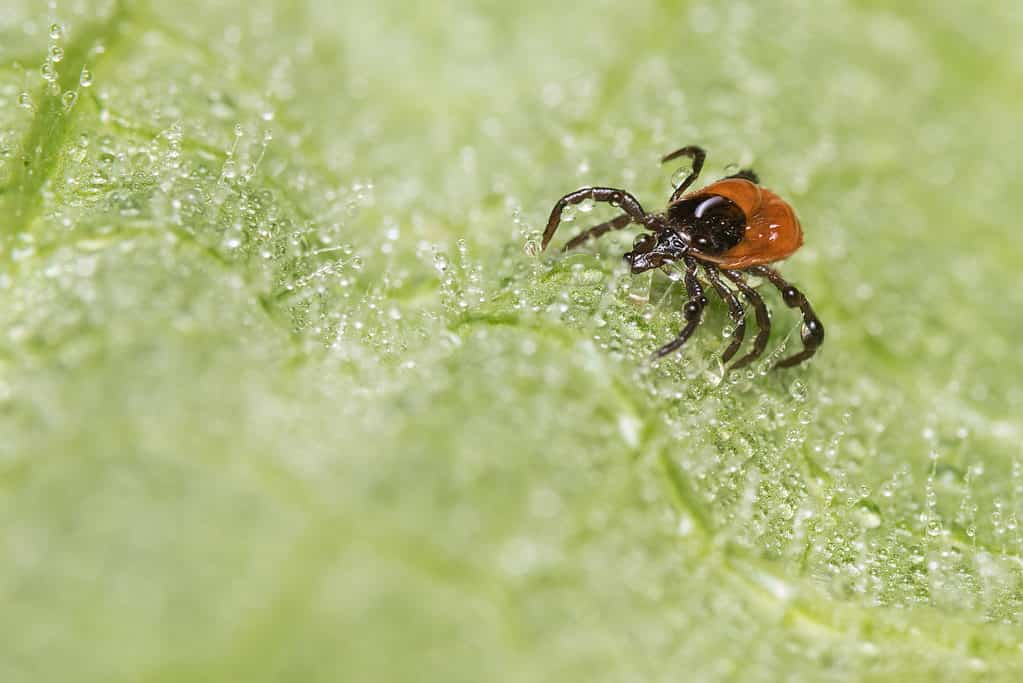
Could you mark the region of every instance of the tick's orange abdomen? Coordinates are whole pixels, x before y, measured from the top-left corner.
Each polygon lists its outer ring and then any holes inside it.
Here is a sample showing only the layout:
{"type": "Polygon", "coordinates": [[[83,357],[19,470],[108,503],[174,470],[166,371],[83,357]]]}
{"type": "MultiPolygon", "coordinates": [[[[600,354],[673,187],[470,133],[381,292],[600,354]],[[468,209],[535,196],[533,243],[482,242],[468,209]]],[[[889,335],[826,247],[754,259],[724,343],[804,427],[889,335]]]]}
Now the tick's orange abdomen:
{"type": "Polygon", "coordinates": [[[803,242],[801,225],[791,206],[776,194],[748,180],[740,178],[729,178],[712,184],[689,196],[694,197],[716,195],[729,199],[742,209],[746,217],[745,232],[741,241],[725,253],[716,255],[700,255],[703,259],[713,262],[723,269],[735,270],[782,260],[797,250],[803,242]]]}

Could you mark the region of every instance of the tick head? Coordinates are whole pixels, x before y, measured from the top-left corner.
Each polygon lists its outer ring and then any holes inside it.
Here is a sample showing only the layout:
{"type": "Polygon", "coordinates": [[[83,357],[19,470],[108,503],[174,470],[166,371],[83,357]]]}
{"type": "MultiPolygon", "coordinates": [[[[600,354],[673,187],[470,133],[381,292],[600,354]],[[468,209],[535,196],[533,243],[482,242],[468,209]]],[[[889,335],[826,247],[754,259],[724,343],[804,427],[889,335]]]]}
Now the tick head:
{"type": "Polygon", "coordinates": [[[633,245],[633,250],[624,255],[624,260],[630,267],[632,273],[637,274],[653,269],[682,258],[689,251],[689,242],[676,232],[671,230],[665,230],[658,233],[643,233],[637,236],[633,245]]]}

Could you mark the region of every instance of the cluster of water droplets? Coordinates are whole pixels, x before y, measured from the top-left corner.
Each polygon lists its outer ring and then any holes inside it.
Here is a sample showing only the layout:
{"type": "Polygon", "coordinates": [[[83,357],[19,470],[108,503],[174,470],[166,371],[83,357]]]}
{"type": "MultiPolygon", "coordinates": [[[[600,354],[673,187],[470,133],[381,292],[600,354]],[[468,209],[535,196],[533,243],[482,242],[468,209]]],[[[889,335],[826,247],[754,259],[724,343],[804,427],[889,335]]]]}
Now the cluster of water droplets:
{"type": "MultiPolygon", "coordinates": [[[[78,101],[79,89],[74,87],[63,90],[61,83],[61,65],[65,57],[65,27],[60,23],[51,23],[48,32],[48,42],[45,57],[39,70],[44,82],[43,96],[59,97],[64,111],[69,113],[78,101]]],[[[17,100],[18,107],[34,111],[39,107],[31,91],[24,90],[19,93],[17,100]]],[[[84,64],[79,71],[77,85],[80,89],[92,87],[93,76],[88,64],[84,64]]],[[[101,54],[103,50],[102,45],[96,45],[90,52],[90,56],[101,54]]]]}
{"type": "MultiPolygon", "coordinates": [[[[932,417],[916,439],[900,437],[905,427],[893,428],[888,419],[897,411],[913,415],[911,407],[890,402],[882,386],[866,379],[838,395],[830,392],[822,379],[812,384],[799,373],[772,373],[769,368],[799,345],[799,319],[775,315],[776,336],[762,359],[742,371],[725,374],[718,358],[735,331],[724,311],[709,309],[702,333],[690,339],[684,353],[651,367],[645,357],[685,324],[677,311],[686,297],[676,278],[633,276],[606,259],[626,247],[618,243],[548,260],[535,249],[537,234],[524,230],[524,252],[534,259],[533,283],[514,288],[516,309],[549,317],[552,324],[586,329],[599,352],[631,368],[631,384],[648,397],[651,414],[644,418],[669,437],[662,446],[689,486],[685,496],[698,510],[679,509],[676,523],[679,536],[693,535],[699,518],[709,518],[713,534],[814,578],[838,597],[872,605],[904,606],[926,605],[954,612],[979,613],[990,619],[1018,623],[1013,606],[1023,603],[1023,555],[1018,520],[1023,494],[1023,464],[1012,461],[1010,494],[995,496],[986,507],[978,504],[978,489],[995,487],[980,457],[971,457],[971,433],[951,416],[932,417]],[[892,442],[911,449],[900,457],[890,451],[892,442]],[[871,413],[882,402],[889,406],[890,417],[871,413]],[[718,323],[724,328],[721,339],[706,333],[718,323]]],[[[637,415],[624,411],[619,419],[623,440],[639,447],[637,415]]],[[[568,211],[569,224],[580,214],[568,211]]]]}

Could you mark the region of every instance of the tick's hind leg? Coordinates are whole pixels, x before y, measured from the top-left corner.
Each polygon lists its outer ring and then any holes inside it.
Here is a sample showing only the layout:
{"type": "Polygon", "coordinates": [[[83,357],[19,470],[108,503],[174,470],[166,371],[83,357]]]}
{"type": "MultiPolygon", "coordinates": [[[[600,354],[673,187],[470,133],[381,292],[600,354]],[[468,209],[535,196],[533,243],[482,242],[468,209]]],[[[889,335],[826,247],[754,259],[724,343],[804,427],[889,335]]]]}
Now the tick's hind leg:
{"type": "Polygon", "coordinates": [[[689,186],[697,179],[701,172],[706,156],[705,150],[697,146],[686,146],[668,154],[662,157],[661,163],[665,163],[680,157],[686,157],[692,160],[692,168],[686,177],[682,182],[674,191],[670,198],[669,203],[676,201],[681,197],[689,186]]]}
{"type": "Polygon", "coordinates": [[[687,324],[679,333],[675,340],[661,347],[652,355],[651,360],[659,359],[675,351],[685,344],[688,339],[699,325],[702,319],[702,312],[707,303],[707,299],[704,295],[703,288],[696,276],[697,262],[691,258],[685,258],[686,267],[685,280],[686,289],[689,295],[689,299],[683,308],[683,314],[687,324]]]}
{"type": "Polygon", "coordinates": [[[770,316],[762,298],[745,280],[739,272],[724,269],[723,273],[728,279],[732,280],[750,303],[754,310],[758,329],[758,333],[754,340],[752,350],[730,366],[729,370],[739,369],[749,364],[763,354],[768,341],[771,325],[770,316]]]}
{"type": "MultiPolygon", "coordinates": [[[[546,249],[561,221],[561,214],[565,207],[571,204],[577,204],[588,199],[598,202],[606,202],[619,207],[634,221],[642,223],[647,216],[637,199],[629,193],[619,189],[603,187],[587,187],[565,195],[557,201],[551,213],[542,238],[541,249],[546,249]]],[[[619,219],[612,219],[611,223],[619,219]]]]}
{"type": "Polygon", "coordinates": [[[805,296],[796,288],[790,284],[775,270],[766,266],[757,266],[749,271],[755,274],[764,276],[780,291],[787,306],[791,308],[799,308],[802,314],[803,320],[801,331],[801,337],[804,347],[802,351],[779,361],[774,367],[778,368],[794,366],[811,357],[823,342],[824,336],[824,328],[805,296]]]}
{"type": "Polygon", "coordinates": [[[715,267],[705,263],[702,267],[707,278],[718,294],[728,306],[731,317],[735,325],[732,335],[732,341],[723,353],[721,359],[723,363],[727,363],[739,349],[744,339],[746,327],[745,312],[738,298],[732,290],[725,285],[715,267]]]}

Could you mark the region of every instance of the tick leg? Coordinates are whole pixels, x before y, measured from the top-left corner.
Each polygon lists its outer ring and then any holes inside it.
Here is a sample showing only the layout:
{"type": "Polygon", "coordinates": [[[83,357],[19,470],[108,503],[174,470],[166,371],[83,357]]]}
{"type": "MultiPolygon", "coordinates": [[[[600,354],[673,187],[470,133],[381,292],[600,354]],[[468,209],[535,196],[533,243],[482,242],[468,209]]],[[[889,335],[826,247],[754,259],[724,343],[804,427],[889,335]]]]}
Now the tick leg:
{"type": "Polygon", "coordinates": [[[758,174],[751,169],[743,169],[723,179],[731,179],[736,178],[748,180],[756,184],[760,183],[758,174]]]}
{"type": "Polygon", "coordinates": [[[746,327],[745,312],[735,292],[728,288],[721,279],[717,268],[704,262],[703,270],[707,278],[718,294],[728,306],[731,317],[735,325],[731,343],[722,355],[722,362],[727,363],[739,349],[744,339],[746,327]]]}
{"type": "Polygon", "coordinates": [[[689,173],[679,186],[675,189],[670,199],[670,203],[679,199],[690,185],[695,181],[700,174],[706,157],[705,151],[698,146],[686,146],[664,156],[661,161],[662,164],[680,157],[686,157],[692,160],[692,167],[689,173]]]}
{"type": "Polygon", "coordinates": [[[762,298],[745,280],[739,272],[724,269],[722,273],[736,284],[736,285],[753,307],[758,327],[758,333],[754,340],[753,349],[748,353],[730,366],[729,370],[734,370],[745,366],[757,359],[763,353],[766,348],[770,331],[771,323],[769,314],[762,298]]]}
{"type": "Polygon", "coordinates": [[[643,222],[647,215],[636,198],[628,192],[619,189],[602,187],[586,187],[566,195],[557,201],[552,211],[542,238],[541,249],[546,249],[561,221],[561,214],[566,205],[577,204],[588,199],[598,202],[606,202],[619,207],[633,220],[637,222],[643,222]]]}
{"type": "Polygon", "coordinates": [[[622,214],[617,217],[593,227],[577,235],[564,245],[563,251],[567,251],[583,244],[591,239],[595,239],[613,230],[618,230],[626,227],[634,221],[633,217],[628,214],[622,214]]]}
{"type": "Polygon", "coordinates": [[[685,343],[701,322],[703,310],[707,303],[707,299],[704,295],[703,289],[696,276],[697,262],[691,258],[685,258],[686,267],[685,280],[686,289],[689,295],[689,299],[683,308],[683,314],[687,322],[685,326],[679,333],[676,339],[660,348],[652,355],[651,360],[656,360],[677,350],[685,343]]]}
{"type": "Polygon", "coordinates": [[[780,291],[787,306],[791,308],[799,308],[802,314],[803,320],[801,331],[801,337],[804,347],[802,351],[779,361],[775,367],[780,368],[794,366],[811,357],[823,342],[824,336],[824,328],[805,296],[796,288],[789,283],[775,270],[766,266],[756,266],[749,271],[764,276],[780,291]]]}

